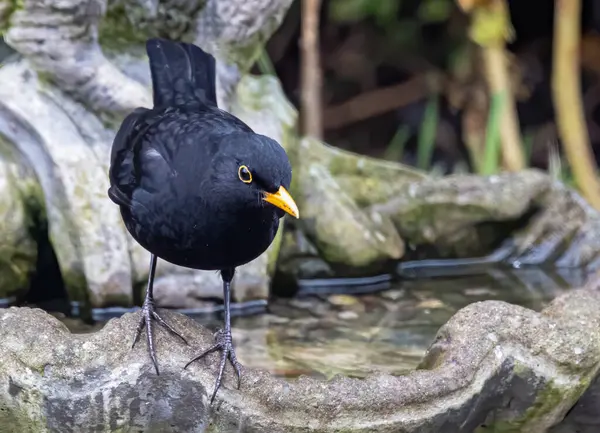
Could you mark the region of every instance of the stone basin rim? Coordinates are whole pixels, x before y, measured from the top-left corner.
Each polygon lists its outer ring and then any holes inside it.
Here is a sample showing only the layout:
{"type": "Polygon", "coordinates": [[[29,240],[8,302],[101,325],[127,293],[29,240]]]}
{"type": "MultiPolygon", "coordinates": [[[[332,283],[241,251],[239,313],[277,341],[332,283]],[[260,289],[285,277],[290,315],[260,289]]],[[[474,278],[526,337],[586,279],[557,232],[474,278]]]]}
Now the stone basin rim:
{"type": "MultiPolygon", "coordinates": [[[[218,393],[216,402],[220,415],[237,416],[243,404],[244,415],[253,419],[253,424],[261,425],[261,420],[268,422],[270,413],[279,413],[278,417],[281,427],[301,428],[316,418],[335,420],[336,428],[350,427],[358,431],[362,428],[418,423],[424,419],[433,406],[445,400],[445,406],[460,406],[462,400],[475,394],[504,362],[519,362],[534,370],[541,367],[528,363],[535,348],[535,331],[524,331],[525,341],[503,345],[506,335],[490,340],[490,330],[509,313],[516,319],[519,328],[551,329],[550,333],[567,331],[584,323],[600,322],[600,294],[593,285],[560,296],[540,313],[501,301],[490,300],[473,303],[460,310],[439,330],[436,338],[424,358],[437,356],[441,361],[430,369],[416,369],[401,377],[382,373],[371,374],[362,380],[338,375],[329,381],[303,376],[290,381],[274,377],[265,370],[244,368],[240,391],[233,389],[234,382],[231,368],[227,367],[225,384],[218,393]],[[480,310],[488,311],[489,323],[484,323],[470,336],[454,335],[445,328],[480,310]],[[561,315],[561,304],[567,304],[573,300],[582,302],[599,312],[593,317],[561,315]],[[465,350],[465,345],[483,346],[478,354],[465,350]],[[365,421],[357,426],[357,414],[365,421]],[[503,348],[501,357],[496,349],[503,348]],[[489,339],[486,343],[480,345],[482,339],[489,339]]],[[[129,337],[137,322],[137,313],[127,313],[118,318],[110,319],[102,329],[88,334],[73,334],[56,318],[39,309],[12,307],[0,311],[0,330],[21,316],[33,316],[37,322],[47,322],[48,338],[53,339],[54,345],[102,347],[102,342],[109,333],[125,334],[127,338],[111,346],[118,356],[127,358],[136,352],[143,365],[140,369],[151,369],[144,340],[131,351],[129,337]]],[[[171,351],[177,344],[160,329],[155,338],[161,372],[178,375],[183,379],[200,381],[208,393],[212,389],[215,371],[215,358],[211,358],[211,366],[200,363],[183,370],[184,364],[213,340],[209,330],[187,316],[166,310],[165,318],[190,338],[190,346],[171,351]],[[170,350],[169,363],[165,350],[170,350]]],[[[577,380],[573,374],[573,364],[563,365],[568,359],[548,348],[545,368],[550,368],[564,381],[577,380]]],[[[74,355],[69,366],[59,365],[68,377],[92,369],[95,365],[77,365],[83,360],[80,355],[74,355]]],[[[584,369],[589,364],[583,355],[600,351],[599,339],[595,338],[586,348],[583,341],[573,341],[574,345],[584,345],[582,359],[572,359],[584,369]]],[[[36,362],[55,365],[56,361],[47,357],[36,362]]],[[[206,402],[207,394],[198,398],[206,402]]],[[[14,356],[19,357],[18,351],[13,350],[14,356]]],[[[99,356],[97,362],[103,363],[99,356]]]]}

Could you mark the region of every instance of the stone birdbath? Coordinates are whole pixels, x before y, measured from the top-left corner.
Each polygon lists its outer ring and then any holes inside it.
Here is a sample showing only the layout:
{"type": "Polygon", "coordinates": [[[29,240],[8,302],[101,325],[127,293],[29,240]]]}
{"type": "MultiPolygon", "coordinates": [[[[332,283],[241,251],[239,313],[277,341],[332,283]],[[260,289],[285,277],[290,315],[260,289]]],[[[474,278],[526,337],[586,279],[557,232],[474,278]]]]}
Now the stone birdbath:
{"type": "MultiPolygon", "coordinates": [[[[135,0],[0,0],[0,30],[14,53],[0,69],[0,298],[22,295],[37,258],[35,230],[46,226],[70,299],[88,309],[112,306],[131,307],[147,276],[147,253],[130,238],[106,193],[108,154],[118,123],[132,108],[151,105],[147,62],[142,48],[145,37],[157,35],[196,42],[218,59],[218,104],[241,118],[257,131],[277,139],[290,155],[294,168],[293,193],[304,215],[297,225],[286,227],[266,254],[240,269],[233,284],[236,300],[267,299],[274,270],[299,278],[372,275],[400,262],[397,273],[412,278],[450,267],[501,262],[516,266],[539,265],[596,270],[600,261],[600,217],[579,195],[542,173],[534,170],[487,177],[464,175],[437,178],[402,165],[361,156],[295,134],[296,110],[286,99],[276,78],[248,74],[263,44],[280,24],[292,0],[205,0],[139,2],[135,0]]],[[[181,346],[159,334],[157,344],[162,374],[156,377],[141,345],[132,350],[128,342],[137,317],[131,312],[109,322],[98,333],[72,335],[61,322],[39,309],[13,308],[0,310],[0,432],[192,432],[215,431],[281,432],[546,432],[598,431],[600,400],[596,380],[600,358],[600,291],[593,277],[586,287],[566,293],[540,313],[499,301],[476,302],[459,311],[441,329],[417,369],[401,377],[378,373],[359,380],[338,376],[327,382],[305,377],[288,382],[257,370],[246,369],[240,390],[235,390],[229,369],[225,385],[212,407],[206,398],[214,382],[214,361],[182,369],[191,356],[213,340],[207,330],[183,315],[170,312],[168,319],[186,335],[191,346],[181,346]]],[[[220,282],[214,273],[185,270],[160,261],[155,295],[160,306],[189,307],[220,294],[220,282]]]]}

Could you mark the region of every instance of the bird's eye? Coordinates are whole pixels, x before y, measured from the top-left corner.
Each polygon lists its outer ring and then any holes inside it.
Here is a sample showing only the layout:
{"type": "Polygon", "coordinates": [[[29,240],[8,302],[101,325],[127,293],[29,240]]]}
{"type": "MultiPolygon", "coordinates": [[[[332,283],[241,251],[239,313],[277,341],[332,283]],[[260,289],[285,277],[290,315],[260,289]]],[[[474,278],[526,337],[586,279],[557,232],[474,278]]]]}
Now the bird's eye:
{"type": "Polygon", "coordinates": [[[252,182],[252,175],[250,171],[247,166],[243,165],[239,167],[238,172],[238,176],[241,181],[248,184],[252,182]]]}

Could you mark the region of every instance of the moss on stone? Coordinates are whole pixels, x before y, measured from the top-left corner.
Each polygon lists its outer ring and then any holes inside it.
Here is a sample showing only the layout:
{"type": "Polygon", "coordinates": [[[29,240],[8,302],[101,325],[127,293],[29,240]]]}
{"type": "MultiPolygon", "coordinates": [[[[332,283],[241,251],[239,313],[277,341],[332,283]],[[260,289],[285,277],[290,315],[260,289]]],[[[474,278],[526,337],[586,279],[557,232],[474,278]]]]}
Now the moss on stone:
{"type": "Polygon", "coordinates": [[[3,165],[2,174],[6,189],[4,198],[0,201],[0,213],[3,217],[2,224],[0,248],[0,297],[7,297],[15,295],[27,288],[31,274],[34,270],[37,256],[37,249],[35,239],[35,226],[38,225],[36,214],[29,203],[34,201],[36,196],[30,196],[30,190],[40,186],[33,172],[24,159],[9,142],[6,138],[0,135],[0,157],[3,165]]]}
{"type": "MultiPolygon", "coordinates": [[[[540,425],[540,421],[555,410],[560,405],[569,407],[575,404],[588,387],[590,382],[588,377],[582,379],[579,384],[571,387],[567,386],[559,386],[553,381],[547,382],[537,396],[534,403],[529,407],[521,417],[513,420],[501,420],[476,428],[475,433],[521,433],[535,427],[540,425]]],[[[516,365],[515,369],[515,373],[519,370],[516,365]]]]}
{"type": "Polygon", "coordinates": [[[144,44],[150,35],[146,32],[141,30],[133,25],[129,19],[124,6],[121,2],[116,2],[108,7],[105,15],[99,24],[98,33],[99,41],[103,48],[109,49],[117,49],[125,47],[132,44],[144,44]]]}
{"type": "Polygon", "coordinates": [[[393,198],[405,190],[406,182],[410,183],[413,181],[400,178],[393,178],[386,180],[378,178],[355,175],[338,175],[336,179],[342,190],[349,194],[359,207],[366,207],[374,204],[383,203],[393,198]]]}
{"type": "Polygon", "coordinates": [[[27,392],[26,398],[20,397],[18,406],[9,406],[5,403],[0,405],[0,425],[2,433],[37,433],[47,431],[47,427],[44,419],[39,417],[43,416],[38,409],[42,404],[43,399],[41,393],[34,388],[30,388],[25,391],[19,390],[19,392],[27,392]]]}
{"type": "Polygon", "coordinates": [[[342,190],[326,168],[319,164],[312,164],[307,168],[303,164],[297,174],[299,179],[298,188],[300,192],[296,198],[302,219],[302,227],[307,236],[319,250],[320,255],[327,263],[345,266],[354,271],[376,268],[391,259],[399,259],[404,254],[404,245],[389,218],[365,212],[358,208],[348,193],[342,190]]]}
{"type": "Polygon", "coordinates": [[[53,76],[49,72],[43,71],[35,71],[36,76],[37,80],[37,86],[42,89],[50,87],[54,85],[53,76]]]}
{"type": "Polygon", "coordinates": [[[75,301],[80,303],[81,313],[82,317],[88,317],[91,313],[88,296],[87,287],[87,282],[82,270],[78,272],[77,271],[60,266],[60,268],[64,284],[69,296],[71,302],[75,301]]]}
{"type": "Polygon", "coordinates": [[[205,6],[205,1],[201,0],[187,5],[192,7],[182,7],[182,4],[175,4],[168,1],[159,3],[155,5],[140,4],[118,1],[109,3],[107,11],[99,25],[99,42],[105,49],[118,51],[131,48],[135,44],[144,45],[146,40],[151,37],[162,37],[174,40],[180,40],[188,42],[194,42],[194,20],[198,13],[205,6]]]}
{"type": "Polygon", "coordinates": [[[8,31],[10,27],[10,20],[12,16],[16,11],[24,9],[24,0],[0,0],[0,36],[4,35],[8,31]]]}
{"type": "Polygon", "coordinates": [[[301,154],[303,158],[303,162],[310,163],[316,162],[325,166],[335,178],[340,175],[351,175],[360,176],[364,178],[376,178],[396,181],[402,179],[404,183],[423,180],[429,177],[425,173],[402,164],[383,160],[354,153],[346,150],[340,149],[311,138],[304,138],[301,143],[301,154]]]}

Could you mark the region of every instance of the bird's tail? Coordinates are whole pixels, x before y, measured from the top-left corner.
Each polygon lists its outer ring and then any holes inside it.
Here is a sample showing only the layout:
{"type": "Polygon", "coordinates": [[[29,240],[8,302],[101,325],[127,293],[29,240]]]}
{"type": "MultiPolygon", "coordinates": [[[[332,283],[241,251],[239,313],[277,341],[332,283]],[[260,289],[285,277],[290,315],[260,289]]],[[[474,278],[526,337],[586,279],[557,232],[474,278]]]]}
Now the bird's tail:
{"type": "Polygon", "coordinates": [[[217,105],[216,96],[216,82],[215,61],[214,57],[193,44],[178,42],[157,38],[151,38],[146,43],[146,48],[149,58],[153,89],[154,107],[161,107],[188,104],[194,102],[217,105]]]}

